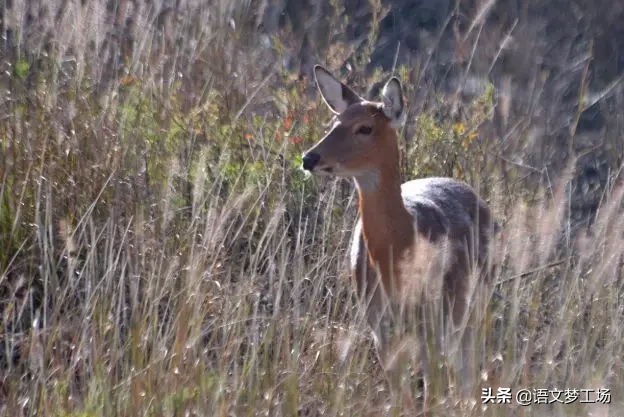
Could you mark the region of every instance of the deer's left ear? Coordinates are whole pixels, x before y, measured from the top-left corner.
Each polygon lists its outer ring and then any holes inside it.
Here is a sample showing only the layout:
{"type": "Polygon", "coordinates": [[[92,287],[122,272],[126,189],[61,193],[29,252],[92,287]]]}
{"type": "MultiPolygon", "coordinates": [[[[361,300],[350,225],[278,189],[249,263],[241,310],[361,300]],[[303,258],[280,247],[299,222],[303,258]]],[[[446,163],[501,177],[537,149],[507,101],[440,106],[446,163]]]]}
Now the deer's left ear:
{"type": "Polygon", "coordinates": [[[393,76],[385,85],[381,93],[384,113],[390,120],[392,128],[398,128],[403,124],[405,117],[404,103],[401,86],[399,79],[393,76]]]}
{"type": "Polygon", "coordinates": [[[338,80],[322,66],[316,65],[314,68],[314,74],[317,85],[322,97],[328,106],[335,114],[339,114],[345,111],[351,105],[362,101],[362,99],[346,85],[338,80]]]}

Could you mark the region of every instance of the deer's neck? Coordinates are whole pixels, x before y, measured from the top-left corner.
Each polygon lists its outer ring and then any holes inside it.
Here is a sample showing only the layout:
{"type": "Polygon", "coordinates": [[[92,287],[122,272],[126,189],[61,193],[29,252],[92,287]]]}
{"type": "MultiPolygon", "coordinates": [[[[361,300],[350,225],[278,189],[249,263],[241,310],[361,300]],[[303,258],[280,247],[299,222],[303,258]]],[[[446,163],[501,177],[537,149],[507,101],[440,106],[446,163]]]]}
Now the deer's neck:
{"type": "Polygon", "coordinates": [[[382,282],[388,291],[391,288],[398,289],[398,260],[413,243],[415,230],[412,217],[405,207],[401,194],[401,183],[398,160],[392,162],[388,161],[388,165],[379,170],[356,178],[359,197],[359,209],[362,221],[362,230],[370,263],[380,269],[382,282]]]}

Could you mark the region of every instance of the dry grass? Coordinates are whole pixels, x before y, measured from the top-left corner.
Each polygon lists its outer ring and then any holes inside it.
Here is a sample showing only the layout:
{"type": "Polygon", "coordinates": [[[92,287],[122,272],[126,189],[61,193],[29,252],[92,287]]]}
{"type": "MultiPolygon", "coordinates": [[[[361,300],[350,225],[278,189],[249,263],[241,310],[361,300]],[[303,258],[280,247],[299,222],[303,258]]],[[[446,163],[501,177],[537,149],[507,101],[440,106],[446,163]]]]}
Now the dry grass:
{"type": "MultiPolygon", "coordinates": [[[[269,49],[241,23],[234,29],[229,19],[244,23],[253,9],[246,1],[229,7],[188,1],[176,12],[158,13],[147,4],[134,13],[132,43],[113,33],[121,27],[100,2],[66,5],[58,31],[47,38],[28,24],[19,1],[9,13],[20,47],[5,49],[0,87],[6,99],[0,107],[0,415],[108,416],[299,415],[419,415],[423,411],[394,409],[348,280],[346,250],[355,217],[355,197],[349,182],[308,180],[298,168],[301,151],[320,137],[327,114],[319,101],[308,98],[309,87],[275,65],[293,48],[287,33],[269,49]]],[[[519,193],[523,173],[504,174],[482,139],[466,150],[462,142],[484,119],[477,114],[459,134],[437,126],[417,131],[419,138],[433,131],[440,141],[412,149],[407,172],[414,173],[425,150],[454,151],[460,163],[448,170],[483,188],[505,226],[495,246],[498,284],[484,316],[473,324],[480,334],[473,352],[484,368],[472,377],[479,387],[530,389],[610,389],[612,404],[554,404],[548,405],[482,404],[479,391],[472,402],[460,402],[452,360],[431,354],[430,396],[424,406],[428,416],[517,416],[620,415],[624,411],[622,256],[622,188],[609,188],[591,229],[573,234],[568,216],[570,181],[562,179],[556,188],[540,188],[541,198],[519,193]]],[[[413,396],[420,397],[420,388],[413,377],[413,396]]]]}

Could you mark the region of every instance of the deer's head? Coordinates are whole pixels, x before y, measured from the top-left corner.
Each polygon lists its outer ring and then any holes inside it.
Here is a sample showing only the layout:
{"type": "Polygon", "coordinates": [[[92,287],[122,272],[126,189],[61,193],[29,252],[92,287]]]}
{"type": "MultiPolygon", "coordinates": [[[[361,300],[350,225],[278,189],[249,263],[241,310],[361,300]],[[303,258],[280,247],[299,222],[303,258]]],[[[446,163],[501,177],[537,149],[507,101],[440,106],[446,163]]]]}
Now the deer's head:
{"type": "Polygon", "coordinates": [[[404,118],[404,103],[399,80],[394,76],[385,85],[381,93],[381,101],[369,101],[362,98],[346,85],[340,82],[325,69],[317,65],[314,70],[316,84],[324,101],[335,115],[334,123],[325,136],[303,155],[303,168],[315,174],[345,177],[355,177],[362,186],[373,181],[389,166],[396,166],[398,162],[398,149],[395,129],[400,126],[404,118]]]}

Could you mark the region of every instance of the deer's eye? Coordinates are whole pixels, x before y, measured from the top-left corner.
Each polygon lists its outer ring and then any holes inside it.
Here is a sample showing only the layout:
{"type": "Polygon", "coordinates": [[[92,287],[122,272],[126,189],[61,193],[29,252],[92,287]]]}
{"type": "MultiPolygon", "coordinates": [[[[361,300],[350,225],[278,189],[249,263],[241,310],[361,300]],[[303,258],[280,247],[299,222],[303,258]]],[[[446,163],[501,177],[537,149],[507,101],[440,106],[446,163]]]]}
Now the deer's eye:
{"type": "Polygon", "coordinates": [[[368,126],[361,126],[357,129],[356,134],[361,134],[368,135],[372,133],[372,127],[368,126]]]}

